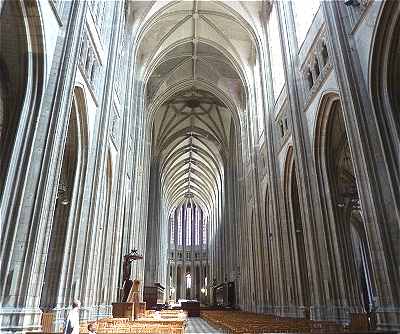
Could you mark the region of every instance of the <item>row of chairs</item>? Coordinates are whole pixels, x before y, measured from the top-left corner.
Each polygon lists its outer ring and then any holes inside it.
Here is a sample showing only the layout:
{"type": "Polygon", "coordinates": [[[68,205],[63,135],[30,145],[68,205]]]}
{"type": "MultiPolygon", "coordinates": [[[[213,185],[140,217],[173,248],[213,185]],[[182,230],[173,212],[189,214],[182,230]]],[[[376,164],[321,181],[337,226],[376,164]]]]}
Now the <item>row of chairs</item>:
{"type": "Polygon", "coordinates": [[[224,311],[215,310],[211,311],[201,311],[201,317],[215,325],[232,333],[263,333],[267,332],[272,333],[313,333],[343,332],[343,327],[334,323],[320,322],[317,327],[315,322],[305,319],[281,318],[267,315],[263,315],[239,311],[224,311]]]}
{"type": "MultiPolygon", "coordinates": [[[[98,334],[118,334],[129,333],[136,334],[140,333],[169,334],[184,334],[187,319],[182,317],[182,311],[162,311],[160,312],[146,311],[145,316],[140,318],[135,321],[132,321],[127,318],[108,318],[100,319],[95,322],[96,330],[98,334]]],[[[80,332],[83,333],[87,333],[87,324],[82,324],[80,332]]]]}

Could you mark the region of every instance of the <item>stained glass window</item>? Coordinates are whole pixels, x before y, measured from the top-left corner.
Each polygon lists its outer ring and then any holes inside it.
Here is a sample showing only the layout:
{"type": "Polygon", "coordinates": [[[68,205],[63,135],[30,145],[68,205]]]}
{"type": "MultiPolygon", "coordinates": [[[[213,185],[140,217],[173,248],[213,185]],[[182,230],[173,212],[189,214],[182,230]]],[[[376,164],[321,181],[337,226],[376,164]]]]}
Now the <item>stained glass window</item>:
{"type": "Polygon", "coordinates": [[[192,209],[191,207],[187,207],[186,210],[186,245],[191,245],[192,227],[192,209]]]}
{"type": "Polygon", "coordinates": [[[178,245],[182,246],[182,213],[180,208],[178,211],[177,234],[177,239],[178,245]]]}
{"type": "Polygon", "coordinates": [[[196,209],[195,224],[195,245],[199,245],[200,243],[200,210],[198,209],[196,209]]]}
{"type": "Polygon", "coordinates": [[[207,241],[207,218],[206,218],[204,219],[203,220],[203,227],[202,225],[203,232],[202,230],[203,234],[203,239],[202,241],[203,245],[206,245],[207,241]]]}
{"type": "Polygon", "coordinates": [[[169,223],[170,221],[170,243],[173,244],[174,244],[175,240],[174,235],[175,230],[175,226],[173,225],[175,225],[174,216],[172,213],[170,216],[169,223]]]}

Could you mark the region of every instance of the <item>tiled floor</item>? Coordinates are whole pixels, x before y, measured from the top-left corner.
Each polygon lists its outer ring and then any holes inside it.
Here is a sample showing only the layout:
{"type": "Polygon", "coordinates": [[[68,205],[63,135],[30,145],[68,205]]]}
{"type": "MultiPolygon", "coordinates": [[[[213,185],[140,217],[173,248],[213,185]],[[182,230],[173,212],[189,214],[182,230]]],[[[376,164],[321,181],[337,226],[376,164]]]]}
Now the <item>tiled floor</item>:
{"type": "Polygon", "coordinates": [[[185,333],[199,334],[202,333],[224,333],[223,331],[211,326],[208,322],[200,318],[196,317],[191,317],[193,318],[188,318],[188,324],[186,328],[185,333]]]}

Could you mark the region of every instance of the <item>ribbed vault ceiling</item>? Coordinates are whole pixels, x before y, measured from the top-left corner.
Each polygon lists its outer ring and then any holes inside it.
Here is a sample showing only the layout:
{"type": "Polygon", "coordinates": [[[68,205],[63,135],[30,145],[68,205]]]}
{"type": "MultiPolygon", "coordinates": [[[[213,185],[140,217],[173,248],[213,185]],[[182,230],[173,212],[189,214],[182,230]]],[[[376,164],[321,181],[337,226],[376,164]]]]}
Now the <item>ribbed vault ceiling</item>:
{"type": "Polygon", "coordinates": [[[162,190],[162,194],[170,205],[174,206],[182,202],[185,198],[193,196],[204,206],[208,207],[214,203],[218,192],[222,189],[223,169],[224,163],[228,149],[232,118],[225,105],[209,92],[199,90],[194,87],[170,98],[159,110],[154,122],[153,153],[160,161],[160,166],[162,190]]]}
{"type": "Polygon", "coordinates": [[[232,128],[238,128],[237,119],[233,115],[245,109],[248,83],[252,78],[256,54],[255,37],[263,2],[259,1],[132,1],[131,7],[140,31],[138,39],[140,46],[137,51],[137,78],[144,83],[146,108],[152,113],[153,159],[160,159],[161,194],[171,208],[193,196],[198,203],[209,210],[221,195],[223,185],[224,169],[229,151],[232,128]]]}

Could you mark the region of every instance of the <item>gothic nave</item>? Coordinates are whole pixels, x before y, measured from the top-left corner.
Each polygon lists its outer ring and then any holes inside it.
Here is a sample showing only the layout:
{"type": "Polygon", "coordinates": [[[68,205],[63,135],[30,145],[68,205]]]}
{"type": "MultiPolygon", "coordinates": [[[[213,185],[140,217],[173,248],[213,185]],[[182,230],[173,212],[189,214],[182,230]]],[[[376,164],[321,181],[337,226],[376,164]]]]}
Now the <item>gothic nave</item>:
{"type": "Polygon", "coordinates": [[[73,299],[80,299],[79,320],[88,322],[112,316],[112,303],[123,300],[124,256],[135,249],[141,256],[128,267],[128,276],[140,282],[139,297],[145,300],[151,288],[157,287],[159,302],[174,304],[180,300],[198,300],[204,308],[227,307],[260,316],[334,323],[347,327],[356,319],[369,319],[369,329],[400,331],[400,0],[280,0],[175,0],[87,0],[0,0],[0,333],[23,333],[42,330],[44,315],[50,315],[52,332],[60,332],[73,299]]]}

